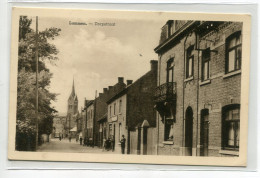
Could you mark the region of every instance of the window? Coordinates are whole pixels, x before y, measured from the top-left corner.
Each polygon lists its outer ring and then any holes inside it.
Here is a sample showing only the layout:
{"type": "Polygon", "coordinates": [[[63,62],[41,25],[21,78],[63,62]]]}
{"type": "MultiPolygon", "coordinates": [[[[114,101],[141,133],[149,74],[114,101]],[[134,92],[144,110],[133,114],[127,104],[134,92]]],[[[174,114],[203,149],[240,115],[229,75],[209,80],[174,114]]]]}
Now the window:
{"type": "Polygon", "coordinates": [[[210,69],[209,67],[210,59],[210,49],[208,48],[202,52],[202,75],[201,80],[204,81],[209,79],[209,75],[210,71],[209,73],[210,69]]]}
{"type": "Polygon", "coordinates": [[[167,66],[167,83],[173,82],[173,74],[174,76],[173,70],[174,66],[173,68],[173,59],[172,57],[169,61],[168,59],[167,66]]]}
{"type": "Polygon", "coordinates": [[[194,58],[193,53],[192,55],[193,49],[194,47],[192,46],[187,49],[187,53],[186,68],[186,78],[189,78],[193,76],[193,68],[194,58]]]}
{"type": "Polygon", "coordinates": [[[110,106],[109,109],[110,107],[109,114],[111,118],[112,115],[112,106],[110,104],[110,106]]]}
{"type": "Polygon", "coordinates": [[[116,103],[114,103],[114,116],[116,113],[116,103]]]}
{"type": "Polygon", "coordinates": [[[166,141],[173,141],[173,113],[170,113],[172,112],[168,110],[168,113],[167,111],[164,119],[165,132],[163,133],[165,134],[164,139],[166,141]]]}
{"type": "Polygon", "coordinates": [[[112,124],[109,124],[109,137],[112,136],[112,124]]]}
{"type": "Polygon", "coordinates": [[[169,20],[171,21],[168,21],[168,37],[170,37],[175,31],[175,24],[173,20],[169,20]]]}
{"type": "Polygon", "coordinates": [[[119,138],[118,136],[119,140],[120,142],[122,132],[121,131],[121,123],[119,123],[119,138]]]}
{"type": "Polygon", "coordinates": [[[232,106],[225,107],[223,110],[223,145],[224,149],[234,149],[234,150],[239,148],[240,132],[240,106],[238,105],[230,105],[232,106]]]}
{"type": "Polygon", "coordinates": [[[226,42],[227,46],[226,67],[226,73],[227,73],[242,69],[241,68],[241,61],[242,49],[242,45],[241,32],[236,32],[227,38],[226,42]]]}
{"type": "Polygon", "coordinates": [[[123,112],[122,111],[122,100],[120,100],[119,103],[119,113],[123,112]]]}

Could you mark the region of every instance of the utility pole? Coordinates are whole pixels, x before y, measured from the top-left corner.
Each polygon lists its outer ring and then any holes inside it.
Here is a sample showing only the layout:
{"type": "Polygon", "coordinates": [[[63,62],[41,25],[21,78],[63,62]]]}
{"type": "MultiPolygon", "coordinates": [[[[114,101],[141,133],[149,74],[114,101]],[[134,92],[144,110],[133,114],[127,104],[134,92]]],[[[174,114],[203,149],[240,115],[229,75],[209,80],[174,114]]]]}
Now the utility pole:
{"type": "Polygon", "coordinates": [[[36,29],[35,44],[35,52],[36,68],[36,108],[35,106],[36,110],[36,144],[35,146],[37,147],[35,147],[37,151],[38,145],[38,16],[36,16],[36,29]]]}
{"type": "Polygon", "coordinates": [[[93,132],[92,130],[93,134],[93,148],[95,146],[96,142],[95,140],[96,138],[95,134],[96,130],[95,128],[96,124],[96,106],[97,94],[97,90],[95,91],[95,95],[94,104],[93,102],[94,106],[93,121],[93,130],[92,128],[93,132]]]}

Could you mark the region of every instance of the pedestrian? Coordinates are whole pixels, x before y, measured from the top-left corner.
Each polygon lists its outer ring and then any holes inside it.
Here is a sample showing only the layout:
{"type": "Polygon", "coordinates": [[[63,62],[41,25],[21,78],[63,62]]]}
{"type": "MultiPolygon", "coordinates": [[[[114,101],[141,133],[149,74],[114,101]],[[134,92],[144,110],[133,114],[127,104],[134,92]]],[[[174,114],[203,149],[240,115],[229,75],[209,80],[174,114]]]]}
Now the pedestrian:
{"type": "Polygon", "coordinates": [[[115,144],[115,140],[113,135],[111,141],[111,146],[112,152],[114,152],[115,144]]]}
{"type": "Polygon", "coordinates": [[[59,136],[59,140],[61,141],[61,136],[59,136]]]}
{"type": "Polygon", "coordinates": [[[122,139],[120,140],[121,146],[121,150],[122,154],[125,154],[125,146],[126,138],[125,140],[124,135],[122,135],[122,139]]]}
{"type": "Polygon", "coordinates": [[[82,145],[82,137],[80,137],[80,145],[82,145]]]}
{"type": "Polygon", "coordinates": [[[69,136],[69,142],[71,142],[71,136],[69,136]]]}

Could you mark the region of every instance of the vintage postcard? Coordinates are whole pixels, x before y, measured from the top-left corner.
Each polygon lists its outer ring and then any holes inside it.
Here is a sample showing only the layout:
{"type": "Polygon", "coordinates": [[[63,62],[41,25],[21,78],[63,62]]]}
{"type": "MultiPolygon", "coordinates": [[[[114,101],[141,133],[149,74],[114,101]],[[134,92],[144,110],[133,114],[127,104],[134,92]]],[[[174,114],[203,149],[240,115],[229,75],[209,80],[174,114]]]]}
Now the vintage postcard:
{"type": "Polygon", "coordinates": [[[12,12],[10,94],[9,129],[9,140],[8,159],[13,160],[74,161],[89,162],[201,165],[232,166],[247,166],[247,141],[250,49],[250,35],[251,17],[247,14],[222,14],[122,11],[27,8],[14,7],[12,12]]]}

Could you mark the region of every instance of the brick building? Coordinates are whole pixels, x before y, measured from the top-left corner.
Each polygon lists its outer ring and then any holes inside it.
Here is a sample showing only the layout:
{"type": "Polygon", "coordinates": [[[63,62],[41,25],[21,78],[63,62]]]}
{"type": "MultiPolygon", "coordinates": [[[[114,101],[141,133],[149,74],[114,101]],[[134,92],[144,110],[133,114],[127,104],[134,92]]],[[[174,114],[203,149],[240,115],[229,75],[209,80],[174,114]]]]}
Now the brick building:
{"type": "Polygon", "coordinates": [[[93,144],[93,131],[94,115],[94,100],[89,100],[91,101],[87,102],[85,107],[86,113],[86,130],[83,132],[85,132],[85,136],[88,138],[90,143],[93,144]]]}
{"type": "MultiPolygon", "coordinates": [[[[120,140],[123,134],[127,140],[126,145],[126,151],[129,155],[131,153],[140,154],[141,145],[141,127],[144,122],[151,127],[155,127],[156,123],[155,110],[153,110],[154,102],[153,100],[154,90],[156,87],[156,83],[158,62],[153,60],[151,62],[151,70],[137,80],[133,84],[131,80],[127,80],[127,87],[119,93],[108,100],[107,104],[108,104],[107,110],[108,124],[107,135],[115,138],[115,151],[120,153],[120,140]],[[129,132],[138,132],[138,134],[132,134],[129,132]],[[135,135],[135,136],[131,138],[131,135],[135,135]]],[[[144,145],[149,144],[145,142],[144,145]]],[[[146,132],[144,135],[147,136],[146,132]]]]}
{"type": "Polygon", "coordinates": [[[155,93],[155,98],[157,114],[157,128],[158,130],[157,149],[158,154],[173,155],[198,156],[238,156],[239,146],[240,109],[241,71],[242,33],[242,23],[236,22],[184,21],[174,20],[170,20],[163,26],[159,45],[154,49],[159,58],[157,87],[155,93]]]}
{"type": "Polygon", "coordinates": [[[107,109],[107,105],[106,101],[114,95],[118,93],[125,88],[126,84],[124,82],[124,78],[122,77],[118,77],[118,81],[114,86],[110,86],[107,88],[103,88],[103,93],[99,93],[99,96],[94,99],[93,102],[89,102],[87,105],[86,109],[87,127],[87,133],[88,137],[91,141],[94,146],[99,146],[100,148],[103,144],[103,140],[106,136],[104,130],[106,130],[106,121],[107,109]]]}

